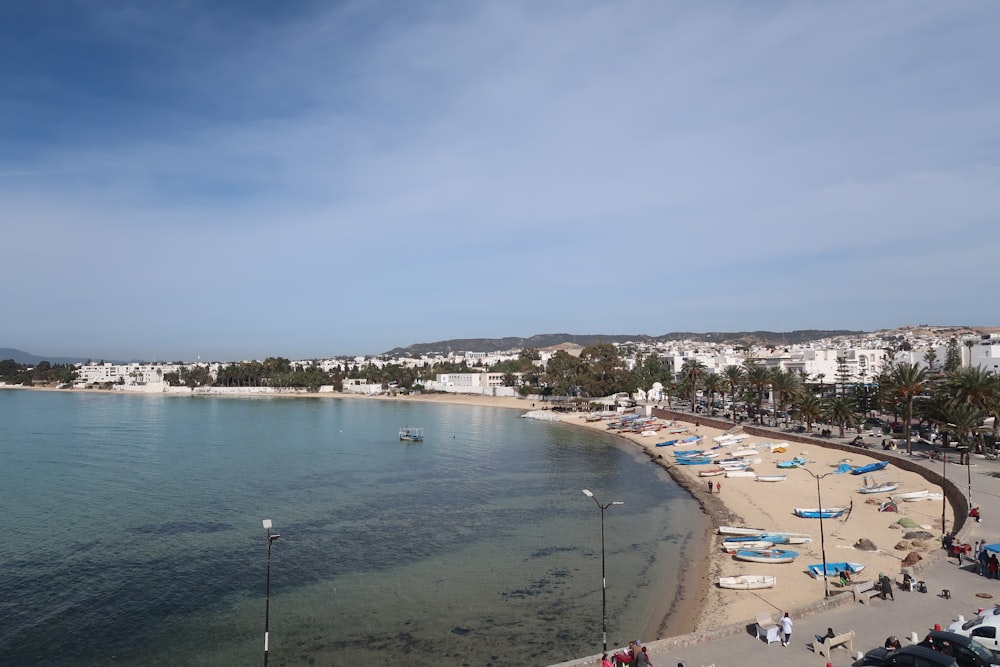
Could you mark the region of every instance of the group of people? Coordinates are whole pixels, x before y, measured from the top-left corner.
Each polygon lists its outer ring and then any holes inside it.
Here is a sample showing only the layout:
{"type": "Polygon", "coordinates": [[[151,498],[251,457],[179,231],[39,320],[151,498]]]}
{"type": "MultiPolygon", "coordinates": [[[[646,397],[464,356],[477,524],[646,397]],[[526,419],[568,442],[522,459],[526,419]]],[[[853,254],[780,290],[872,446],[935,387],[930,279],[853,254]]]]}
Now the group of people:
{"type": "Polygon", "coordinates": [[[1000,561],[996,553],[990,551],[985,548],[986,544],[985,540],[975,543],[975,558],[977,565],[977,573],[991,579],[996,579],[1000,578],[1000,561]]]}
{"type": "Polygon", "coordinates": [[[721,482],[714,482],[710,479],[708,482],[708,493],[713,494],[713,488],[715,493],[721,493],[721,482]]]}

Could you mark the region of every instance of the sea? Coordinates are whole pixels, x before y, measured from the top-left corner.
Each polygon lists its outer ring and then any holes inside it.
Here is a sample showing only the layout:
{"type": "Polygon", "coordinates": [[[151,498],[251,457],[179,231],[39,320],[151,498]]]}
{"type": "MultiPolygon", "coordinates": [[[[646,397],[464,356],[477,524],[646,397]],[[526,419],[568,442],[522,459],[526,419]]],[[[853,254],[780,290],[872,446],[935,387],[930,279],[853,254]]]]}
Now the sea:
{"type": "Polygon", "coordinates": [[[608,434],[554,422],[520,418],[519,410],[423,402],[321,397],[189,397],[68,391],[1,390],[0,395],[0,565],[0,665],[243,666],[263,662],[265,625],[269,631],[267,658],[270,665],[542,666],[601,652],[603,608],[610,647],[652,638],[680,585],[686,549],[702,539],[705,520],[694,501],[636,447],[608,434]],[[397,439],[401,426],[424,428],[425,441],[408,445],[397,439]],[[601,504],[622,500],[604,511],[581,491],[590,489],[601,504]],[[270,556],[263,519],[272,520],[270,556]]]}

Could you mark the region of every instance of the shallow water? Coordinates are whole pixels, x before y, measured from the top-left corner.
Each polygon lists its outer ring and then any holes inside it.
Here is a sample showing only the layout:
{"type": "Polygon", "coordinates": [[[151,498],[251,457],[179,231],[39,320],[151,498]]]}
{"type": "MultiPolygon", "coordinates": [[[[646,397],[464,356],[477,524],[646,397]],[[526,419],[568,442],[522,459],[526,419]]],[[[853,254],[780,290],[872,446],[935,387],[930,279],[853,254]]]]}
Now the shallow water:
{"type": "Polygon", "coordinates": [[[591,488],[603,502],[624,500],[605,516],[609,643],[619,645],[652,632],[669,603],[660,593],[676,589],[679,554],[704,523],[695,503],[641,453],[610,436],[560,424],[520,419],[517,410],[328,398],[199,398],[0,390],[0,455],[5,477],[0,490],[6,533],[0,551],[6,574],[0,580],[0,647],[6,664],[242,665],[260,661],[263,651],[266,538],[260,519],[271,518],[280,537],[272,546],[269,656],[271,665],[352,665],[371,660],[404,665],[544,665],[599,651],[601,636],[601,529],[599,509],[580,490],[591,488]],[[424,443],[399,443],[398,428],[406,424],[426,429],[424,443]]]}

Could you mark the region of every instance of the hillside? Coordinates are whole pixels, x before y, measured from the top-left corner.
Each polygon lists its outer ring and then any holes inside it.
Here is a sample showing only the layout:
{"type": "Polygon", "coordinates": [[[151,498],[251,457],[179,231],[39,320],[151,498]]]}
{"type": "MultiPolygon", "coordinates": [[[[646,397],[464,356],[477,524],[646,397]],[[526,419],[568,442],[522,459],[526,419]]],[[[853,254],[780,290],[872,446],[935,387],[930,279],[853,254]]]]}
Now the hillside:
{"type": "Polygon", "coordinates": [[[656,336],[642,334],[622,335],[595,334],[579,335],[564,333],[534,335],[528,338],[510,337],[496,339],[490,338],[458,339],[414,344],[407,347],[395,348],[384,354],[391,356],[419,356],[423,354],[447,354],[453,352],[492,352],[523,348],[545,348],[564,343],[573,343],[584,347],[602,343],[644,342],[649,343],[689,340],[730,344],[740,347],[748,347],[752,345],[790,345],[825,338],[860,335],[866,332],[840,330],[800,330],[789,332],[778,332],[762,331],[729,333],[721,332],[696,333],[690,332],[677,332],[656,336]]]}

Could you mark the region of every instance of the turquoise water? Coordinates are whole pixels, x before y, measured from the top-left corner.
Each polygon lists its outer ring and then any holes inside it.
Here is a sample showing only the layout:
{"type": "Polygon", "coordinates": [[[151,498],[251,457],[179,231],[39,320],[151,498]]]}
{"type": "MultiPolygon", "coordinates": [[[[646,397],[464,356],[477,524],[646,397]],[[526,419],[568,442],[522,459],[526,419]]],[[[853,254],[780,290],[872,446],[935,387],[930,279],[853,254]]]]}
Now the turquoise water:
{"type": "Polygon", "coordinates": [[[397,665],[543,665],[600,651],[600,511],[580,490],[589,487],[602,501],[623,500],[607,513],[608,632],[611,644],[649,636],[676,582],[680,550],[699,535],[703,521],[694,502],[638,451],[607,435],[555,423],[520,419],[518,410],[331,398],[199,398],[0,390],[0,499],[5,537],[0,542],[0,654],[5,665],[244,665],[262,662],[266,541],[261,519],[270,518],[281,537],[271,547],[270,665],[354,665],[376,661],[397,665]],[[424,427],[427,439],[421,444],[401,444],[397,432],[404,425],[424,427]]]}

